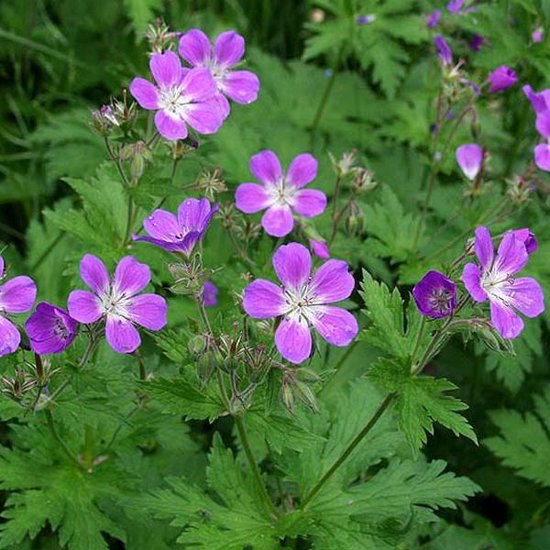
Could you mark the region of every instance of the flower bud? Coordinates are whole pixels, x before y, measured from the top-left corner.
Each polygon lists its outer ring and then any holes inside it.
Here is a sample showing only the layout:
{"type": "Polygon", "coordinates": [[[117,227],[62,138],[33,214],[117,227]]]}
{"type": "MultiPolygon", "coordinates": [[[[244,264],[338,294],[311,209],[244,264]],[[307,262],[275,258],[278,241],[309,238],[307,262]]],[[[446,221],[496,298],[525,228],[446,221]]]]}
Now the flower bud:
{"type": "Polygon", "coordinates": [[[208,198],[213,201],[216,195],[227,191],[227,187],[224,180],[221,177],[221,172],[217,167],[213,172],[205,171],[202,172],[197,180],[196,185],[197,189],[208,198]]]}
{"type": "Polygon", "coordinates": [[[337,160],[330,152],[329,154],[333,167],[333,168],[338,176],[343,177],[347,176],[348,174],[352,173],[354,165],[356,158],[357,150],[353,149],[352,151],[343,153],[341,157],[337,160]]]}
{"type": "Polygon", "coordinates": [[[373,172],[365,168],[357,167],[354,171],[354,178],[352,184],[353,189],[357,194],[361,194],[372,190],[376,187],[378,183],[373,179],[373,172]]]}

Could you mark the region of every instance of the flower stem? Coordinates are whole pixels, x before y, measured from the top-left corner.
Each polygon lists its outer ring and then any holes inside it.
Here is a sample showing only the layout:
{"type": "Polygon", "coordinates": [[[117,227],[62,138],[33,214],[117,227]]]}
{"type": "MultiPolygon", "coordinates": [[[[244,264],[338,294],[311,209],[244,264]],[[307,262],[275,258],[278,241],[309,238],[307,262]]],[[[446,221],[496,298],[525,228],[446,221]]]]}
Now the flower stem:
{"type": "Polygon", "coordinates": [[[59,444],[61,448],[70,460],[74,463],[76,463],[79,467],[80,465],[78,461],[63,439],[61,438],[56,429],[52,413],[49,409],[45,409],[45,413],[47,421],[48,426],[53,437],[59,444]]]}
{"type": "Polygon", "coordinates": [[[333,464],[309,493],[303,499],[301,507],[304,509],[308,506],[323,487],[332,477],[353,451],[376,424],[386,410],[390,405],[395,397],[395,394],[391,393],[384,399],[365,426],[347,447],[337,460],[333,464]]]}
{"type": "Polygon", "coordinates": [[[268,493],[262,478],[261,473],[252,452],[243,421],[240,416],[235,416],[235,421],[241,442],[251,470],[253,475],[260,495],[268,513],[272,516],[278,517],[278,513],[268,493]]]}

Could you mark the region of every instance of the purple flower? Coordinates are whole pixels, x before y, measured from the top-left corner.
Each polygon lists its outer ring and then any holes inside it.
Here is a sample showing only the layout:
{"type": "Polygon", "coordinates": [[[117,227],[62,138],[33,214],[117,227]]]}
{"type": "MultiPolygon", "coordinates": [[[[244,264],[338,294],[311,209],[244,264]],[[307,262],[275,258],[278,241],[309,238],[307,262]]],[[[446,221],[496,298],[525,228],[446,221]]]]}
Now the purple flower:
{"type": "Polygon", "coordinates": [[[490,85],[489,88],[489,93],[496,93],[507,89],[514,85],[517,81],[517,77],[515,71],[506,65],[501,65],[489,74],[488,79],[490,85]]]}
{"type": "Polygon", "coordinates": [[[515,310],[528,317],[536,317],[544,311],[544,298],[542,290],[537,281],[529,277],[514,277],[517,273],[523,269],[527,263],[528,257],[525,241],[517,237],[514,231],[507,232],[500,243],[496,257],[490,233],[486,227],[481,226],[476,229],[474,249],[481,266],[470,262],[464,266],[463,280],[467,290],[476,302],[484,302],[489,298],[491,315],[491,322],[502,337],[508,339],[516,338],[523,329],[524,323],[515,310]]]}
{"type": "Polygon", "coordinates": [[[448,11],[455,15],[461,12],[464,4],[465,0],[451,0],[447,5],[447,7],[448,11]]]}
{"type": "Polygon", "coordinates": [[[543,39],[543,30],[540,26],[532,32],[532,39],[533,43],[540,43],[543,39]]]}
{"type": "Polygon", "coordinates": [[[534,158],[536,166],[540,169],[546,171],[550,171],[550,146],[547,142],[536,146],[534,152],[534,158]]]}
{"type": "Polygon", "coordinates": [[[533,232],[526,228],[521,229],[513,231],[515,237],[524,243],[524,245],[528,254],[534,253],[538,248],[538,242],[533,232]]]}
{"type": "MultiPolygon", "coordinates": [[[[7,318],[6,314],[15,314],[29,311],[32,307],[36,298],[37,289],[33,280],[27,276],[17,276],[0,285],[0,357],[14,352],[18,349],[21,338],[18,328],[7,318]]],[[[0,256],[0,279],[4,274],[4,261],[2,256],[0,256]]]]}
{"type": "Polygon", "coordinates": [[[309,239],[309,244],[311,249],[316,256],[321,259],[329,259],[330,255],[329,249],[325,241],[312,239],[309,239]]]}
{"type": "Polygon", "coordinates": [[[354,339],[358,332],[358,324],[353,315],[344,309],[328,305],[349,298],[354,288],[355,282],[346,262],[338,260],[328,260],[311,276],[312,260],[307,248],[297,243],[280,246],[273,256],[273,267],[283,287],[263,279],[257,279],[245,288],[243,303],[246,313],[252,317],[260,319],[275,317],[283,317],[275,333],[275,343],[281,355],[290,362],[298,364],[310,357],[312,346],[311,327],[315,328],[320,335],[329,343],[336,346],[346,346],[354,339]]]}
{"type": "Polygon", "coordinates": [[[149,236],[138,237],[134,235],[133,240],[149,242],[170,252],[181,252],[188,255],[192,252],[195,245],[203,236],[213,216],[218,210],[218,204],[211,206],[207,199],[188,198],[179,205],[177,216],[163,209],[157,209],[143,221],[143,226],[149,236]]]}
{"type": "Polygon", "coordinates": [[[534,92],[530,85],[525,85],[522,89],[524,93],[529,99],[536,114],[538,114],[542,112],[550,109],[550,89],[546,89],[540,92],[534,92]]]}
{"type": "Polygon", "coordinates": [[[217,305],[218,301],[218,288],[213,282],[209,281],[205,281],[203,288],[202,294],[201,295],[201,299],[205,307],[212,307],[217,305]]]}
{"type": "Polygon", "coordinates": [[[201,134],[211,134],[216,132],[222,124],[224,119],[224,114],[220,108],[216,83],[207,69],[203,68],[191,69],[184,69],[176,53],[169,51],[162,54],[154,53],[150,61],[150,70],[158,86],[138,76],[132,81],[129,88],[131,93],[143,109],[158,111],[155,115],[155,124],[157,129],[162,136],[169,140],[185,139],[188,134],[187,124],[201,134]]]}
{"type": "Polygon", "coordinates": [[[218,97],[224,117],[228,115],[230,109],[229,104],[224,95],[241,104],[248,104],[256,100],[259,92],[260,84],[258,77],[250,71],[236,70],[230,69],[240,62],[244,54],[245,46],[244,38],[233,30],[222,33],[216,38],[213,48],[207,36],[200,29],[192,29],[181,36],[179,43],[179,53],[186,61],[194,67],[200,67],[207,68],[216,82],[218,89],[221,93],[218,97]]]}
{"type": "Polygon", "coordinates": [[[469,46],[472,51],[476,52],[480,50],[481,48],[485,43],[485,39],[482,35],[476,34],[474,34],[471,38],[469,42],[469,46]]]}
{"type": "Polygon", "coordinates": [[[454,282],[438,271],[432,270],[427,273],[414,287],[412,293],[418,308],[421,314],[435,319],[446,317],[452,314],[456,306],[456,286],[454,282]]]}
{"type": "Polygon", "coordinates": [[[360,25],[364,25],[372,23],[376,18],[376,16],[372,14],[368,15],[362,15],[357,17],[356,19],[356,23],[360,25]]]}
{"type": "Polygon", "coordinates": [[[167,323],[167,307],[165,299],[155,294],[138,294],[150,283],[151,275],[149,267],[130,256],[123,257],[117,265],[113,279],[110,282],[109,274],[103,262],[92,254],[87,254],[82,259],[80,265],[80,274],[82,279],[93,291],[76,290],[71,292],[68,299],[68,311],[72,318],[82,323],[94,323],[104,318],[107,343],[118,353],[130,353],[136,350],[142,341],[134,323],[152,331],[161,330],[167,323]]]}
{"type": "Polygon", "coordinates": [[[434,39],[434,43],[438,51],[438,55],[444,66],[453,64],[452,51],[445,39],[441,35],[437,35],[434,39]]]}
{"type": "Polygon", "coordinates": [[[479,145],[473,143],[471,144],[465,144],[458,147],[456,151],[456,160],[464,174],[472,182],[477,176],[482,168],[484,155],[483,150],[479,145]]]}
{"type": "Polygon", "coordinates": [[[36,310],[29,318],[25,324],[25,328],[31,343],[31,349],[36,353],[41,355],[46,354],[55,354],[63,352],[73,341],[77,332],[77,322],[63,309],[45,302],[42,302],[37,305],[36,310]]]}
{"type": "Polygon", "coordinates": [[[274,152],[266,150],[253,156],[250,161],[250,169],[254,177],[263,184],[246,183],[239,185],[236,191],[236,207],[244,213],[254,213],[267,209],[261,220],[262,226],[269,235],[277,237],[284,237],[292,231],[294,225],[293,212],[308,218],[318,216],[325,210],[327,202],[326,196],[322,191],[302,188],[313,180],[317,174],[317,161],[311,154],[301,154],[294,158],[286,174],[283,173],[279,160],[274,152]]]}
{"type": "Polygon", "coordinates": [[[441,18],[441,10],[437,9],[427,16],[426,20],[426,24],[429,28],[433,28],[437,26],[438,25],[441,18]]]}

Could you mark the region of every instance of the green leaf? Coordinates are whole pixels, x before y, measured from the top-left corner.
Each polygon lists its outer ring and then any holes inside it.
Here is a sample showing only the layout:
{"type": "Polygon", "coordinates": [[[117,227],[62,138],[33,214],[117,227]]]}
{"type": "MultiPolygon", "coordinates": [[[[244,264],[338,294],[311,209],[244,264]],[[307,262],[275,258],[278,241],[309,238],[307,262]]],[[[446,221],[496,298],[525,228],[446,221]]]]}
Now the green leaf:
{"type": "Polygon", "coordinates": [[[186,378],[182,377],[174,379],[164,378],[157,378],[146,384],[147,392],[158,404],[162,412],[169,414],[178,414],[183,415],[188,419],[207,419],[211,422],[223,414],[226,409],[214,383],[209,384],[203,388],[199,387],[198,380],[193,380],[190,375],[186,378]]]}
{"type": "Polygon", "coordinates": [[[126,11],[136,31],[140,33],[146,30],[148,24],[151,23],[154,18],[154,11],[161,9],[162,4],[161,0],[124,0],[126,11]]]}
{"type": "Polygon", "coordinates": [[[396,401],[395,410],[400,427],[407,438],[414,452],[427,442],[427,433],[433,434],[434,425],[435,421],[450,430],[457,436],[462,435],[470,439],[477,444],[477,438],[469,422],[459,412],[468,409],[467,404],[445,393],[458,389],[453,383],[443,378],[438,379],[427,376],[412,376],[408,370],[391,361],[380,359],[369,373],[369,377],[387,391],[396,393],[396,401]]]}
{"type": "Polygon", "coordinates": [[[535,397],[535,412],[528,412],[523,415],[517,411],[504,409],[490,412],[490,418],[499,429],[500,435],[485,439],[483,442],[490,450],[502,460],[503,464],[516,470],[517,474],[547,487],[550,487],[550,472],[548,466],[550,462],[550,386],[547,386],[543,394],[535,397]]]}

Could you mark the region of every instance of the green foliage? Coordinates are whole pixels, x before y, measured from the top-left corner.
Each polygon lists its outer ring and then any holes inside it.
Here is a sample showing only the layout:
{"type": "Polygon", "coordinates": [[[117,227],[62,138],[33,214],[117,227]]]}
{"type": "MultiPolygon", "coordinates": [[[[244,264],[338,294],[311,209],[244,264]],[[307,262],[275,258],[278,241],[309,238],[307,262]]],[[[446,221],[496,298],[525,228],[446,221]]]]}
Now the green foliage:
{"type": "Polygon", "coordinates": [[[482,442],[498,457],[502,460],[503,464],[516,470],[518,475],[550,488],[550,474],[548,470],[548,463],[550,456],[550,387],[547,387],[542,395],[535,396],[535,411],[522,414],[518,411],[506,409],[490,412],[491,421],[499,428],[500,434],[486,439],[482,442]]]}

